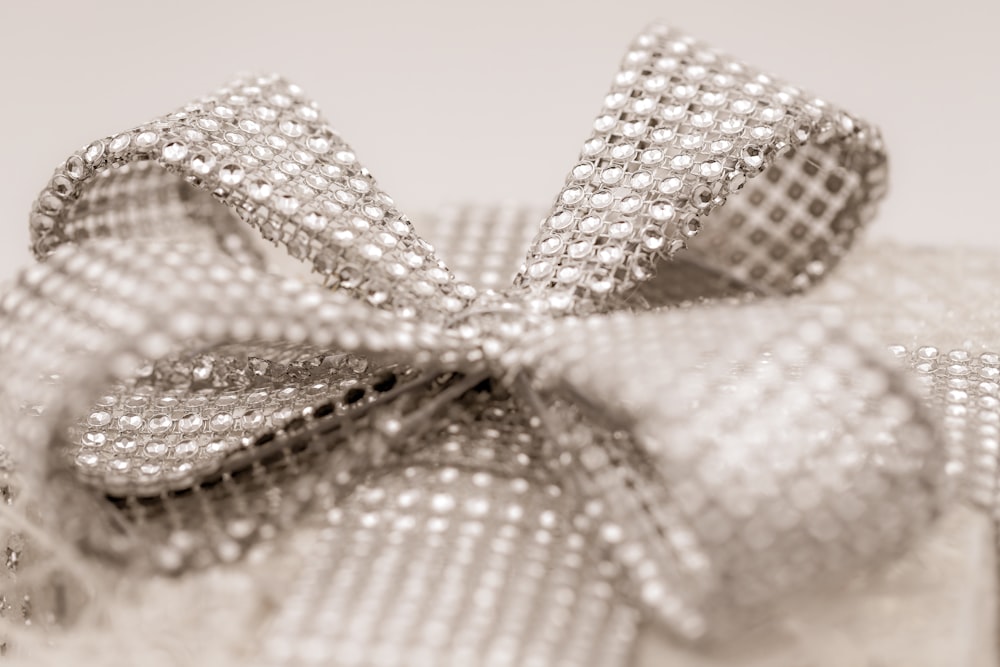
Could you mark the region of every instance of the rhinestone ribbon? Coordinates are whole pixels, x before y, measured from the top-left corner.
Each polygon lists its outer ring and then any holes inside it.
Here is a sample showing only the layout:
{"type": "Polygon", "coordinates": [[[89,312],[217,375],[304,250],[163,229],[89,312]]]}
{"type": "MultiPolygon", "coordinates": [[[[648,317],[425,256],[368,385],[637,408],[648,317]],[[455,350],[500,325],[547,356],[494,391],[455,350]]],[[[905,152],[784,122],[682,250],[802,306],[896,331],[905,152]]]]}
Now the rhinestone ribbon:
{"type": "Polygon", "coordinates": [[[975,472],[973,499],[990,506],[996,493],[995,423],[952,408],[976,399],[983,414],[996,415],[997,356],[943,355],[930,347],[893,348],[925,379],[924,388],[852,325],[876,317],[826,288],[787,300],[825,277],[840,261],[884,193],[885,156],[877,130],[844,112],[670,29],[655,24],[636,37],[567,182],[539,228],[525,211],[454,211],[431,221],[466,280],[449,271],[299,88],[277,77],[245,78],[170,115],[88,145],[58,169],[31,213],[33,246],[42,263],[24,272],[2,301],[0,435],[17,460],[24,504],[44,507],[45,525],[100,567],[110,559],[134,572],[190,573],[267,546],[293,572],[272,574],[288,588],[260,647],[269,664],[622,665],[641,617],[689,639],[728,635],[790,596],[892,558],[913,540],[942,506],[946,465],[975,472]],[[282,247],[319,277],[306,280],[275,264],[261,238],[282,247]],[[508,288],[499,273],[533,233],[527,257],[508,288]],[[951,381],[980,377],[974,390],[951,381]]]}

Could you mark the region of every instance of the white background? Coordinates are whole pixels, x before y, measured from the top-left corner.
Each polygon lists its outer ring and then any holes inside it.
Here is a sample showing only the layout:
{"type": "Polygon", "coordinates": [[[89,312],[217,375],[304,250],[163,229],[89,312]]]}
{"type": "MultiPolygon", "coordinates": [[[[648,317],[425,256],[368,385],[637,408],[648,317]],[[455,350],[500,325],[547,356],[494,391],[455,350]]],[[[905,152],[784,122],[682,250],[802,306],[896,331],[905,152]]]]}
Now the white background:
{"type": "Polygon", "coordinates": [[[304,86],[405,212],[418,212],[446,202],[518,200],[547,206],[571,167],[629,39],[645,22],[659,17],[881,125],[891,152],[893,191],[870,233],[923,244],[1000,244],[996,200],[1000,184],[998,1],[903,2],[844,0],[823,3],[800,0],[576,2],[394,2],[309,3],[280,0],[231,3],[174,1],[158,2],[9,2],[0,7],[0,159],[0,281],[27,262],[27,211],[56,165],[77,147],[169,111],[227,81],[237,71],[278,71],[304,86]]]}

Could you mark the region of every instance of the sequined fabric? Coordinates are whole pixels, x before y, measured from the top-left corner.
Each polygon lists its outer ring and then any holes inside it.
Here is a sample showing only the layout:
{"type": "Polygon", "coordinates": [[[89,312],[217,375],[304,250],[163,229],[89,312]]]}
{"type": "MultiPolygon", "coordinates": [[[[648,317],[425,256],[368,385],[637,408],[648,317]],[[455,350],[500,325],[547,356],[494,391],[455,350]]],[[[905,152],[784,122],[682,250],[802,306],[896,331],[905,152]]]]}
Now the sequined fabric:
{"type": "MultiPolygon", "coordinates": [[[[126,582],[171,576],[178,589],[223,570],[271,568],[276,594],[256,599],[251,663],[294,665],[624,665],[641,618],[686,641],[720,640],[764,617],[775,604],[894,558],[942,511],[952,475],[981,507],[996,505],[997,361],[988,344],[999,316],[986,294],[998,270],[983,259],[969,281],[967,331],[984,339],[932,343],[935,287],[925,268],[953,258],[871,247],[839,267],[884,192],[886,158],[877,130],[858,119],[677,32],[653,25],[637,38],[552,209],[465,208],[427,216],[425,241],[300,89],[278,77],[245,78],[168,116],[89,145],[62,164],[36,203],[30,222],[39,265],[24,272],[0,304],[0,434],[15,460],[17,505],[39,517],[39,533],[56,537],[37,555],[38,571],[60,573],[62,601],[33,614],[62,625],[91,603],[54,547],[126,582]],[[315,274],[304,281],[275,263],[262,239],[283,248],[315,274]]],[[[17,587],[54,588],[18,572],[17,587]]]]}

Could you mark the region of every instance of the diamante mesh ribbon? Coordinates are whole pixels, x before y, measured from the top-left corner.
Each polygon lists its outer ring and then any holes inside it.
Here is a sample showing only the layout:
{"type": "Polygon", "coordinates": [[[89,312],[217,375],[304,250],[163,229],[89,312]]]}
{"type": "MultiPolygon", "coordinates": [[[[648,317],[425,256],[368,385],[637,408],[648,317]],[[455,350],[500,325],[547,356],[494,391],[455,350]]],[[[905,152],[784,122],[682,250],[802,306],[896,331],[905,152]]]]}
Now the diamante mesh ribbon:
{"type": "MultiPolygon", "coordinates": [[[[928,280],[878,257],[887,275],[867,276],[864,261],[804,297],[766,298],[801,293],[835,268],[884,193],[885,156],[876,130],[840,110],[672,30],[654,24],[636,39],[553,208],[541,217],[520,209],[456,209],[427,221],[459,276],[449,270],[298,88],[277,77],[245,78],[170,115],[87,146],[62,165],[36,203],[30,224],[39,265],[24,272],[2,302],[0,432],[17,463],[18,506],[37,508],[44,527],[98,571],[125,565],[125,581],[156,571],[178,576],[176,586],[251,555],[283,566],[268,573],[283,591],[253,649],[267,664],[612,665],[625,662],[640,617],[686,639],[726,636],[786,599],[895,556],[940,512],[946,469],[967,475],[971,499],[991,508],[996,497],[997,357],[962,340],[950,354],[912,343],[898,316],[900,304],[881,302],[875,280],[909,281],[926,321],[928,280]],[[275,264],[261,238],[280,246],[319,276],[305,281],[275,264]],[[890,341],[854,330],[859,322],[893,334],[890,341]]],[[[41,548],[17,568],[17,586],[40,589],[35,573],[67,570],[41,548]]],[[[997,331],[995,308],[981,317],[984,336],[997,331]]],[[[986,286],[997,270],[985,262],[976,277],[986,286]]],[[[68,619],[66,604],[51,603],[44,613],[68,619]]]]}

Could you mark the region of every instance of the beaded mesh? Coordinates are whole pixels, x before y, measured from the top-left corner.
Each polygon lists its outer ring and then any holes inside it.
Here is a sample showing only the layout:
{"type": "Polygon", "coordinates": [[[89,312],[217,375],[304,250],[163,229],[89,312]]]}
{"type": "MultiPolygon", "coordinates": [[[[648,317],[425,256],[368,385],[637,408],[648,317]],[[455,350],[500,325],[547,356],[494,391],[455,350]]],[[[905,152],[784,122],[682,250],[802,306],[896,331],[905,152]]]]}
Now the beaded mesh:
{"type": "MultiPolygon", "coordinates": [[[[245,78],[172,114],[89,145],[63,163],[35,204],[31,219],[34,251],[44,261],[23,273],[0,304],[0,423],[7,487],[54,541],[32,547],[21,526],[8,540],[8,618],[32,601],[30,617],[65,625],[88,604],[75,569],[54,556],[58,543],[92,567],[136,583],[153,574],[177,577],[175,587],[200,586],[224,563],[273,564],[282,593],[259,622],[252,654],[264,664],[613,665],[625,663],[640,619],[688,640],[724,637],[769,614],[782,601],[890,559],[909,545],[943,506],[948,472],[969,480],[969,500],[996,507],[998,357],[963,340],[951,354],[909,339],[928,330],[934,256],[912,262],[875,249],[807,295],[795,297],[834,270],[884,193],[885,157],[877,131],[858,119],[675,31],[654,24],[636,39],[553,208],[544,214],[521,208],[457,208],[429,216],[421,227],[453,264],[448,268],[298,88],[278,77],[245,78]],[[280,246],[316,274],[305,281],[277,262],[262,240],[280,246]],[[913,328],[898,328],[908,305],[913,328]]],[[[968,331],[990,337],[1000,330],[995,304],[969,314],[968,331]]],[[[972,288],[997,283],[996,263],[977,265],[972,288]]]]}

